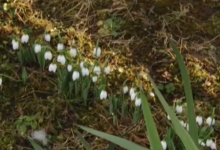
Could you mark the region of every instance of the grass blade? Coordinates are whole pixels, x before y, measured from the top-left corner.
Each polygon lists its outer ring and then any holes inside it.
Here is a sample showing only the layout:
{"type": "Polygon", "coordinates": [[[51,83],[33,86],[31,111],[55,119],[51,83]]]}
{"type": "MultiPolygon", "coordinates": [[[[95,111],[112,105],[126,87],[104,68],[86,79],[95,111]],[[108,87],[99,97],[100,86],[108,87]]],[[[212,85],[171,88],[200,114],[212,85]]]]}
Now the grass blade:
{"type": "Polygon", "coordinates": [[[90,147],[90,146],[87,141],[86,141],[82,135],[79,131],[76,131],[79,138],[81,142],[86,150],[92,150],[90,147]]]}
{"type": "Polygon", "coordinates": [[[45,150],[35,142],[32,138],[28,137],[29,142],[30,142],[34,149],[35,150],[45,150]]]}
{"type": "Polygon", "coordinates": [[[184,63],[184,61],[179,51],[172,40],[169,39],[169,43],[170,43],[176,56],[181,73],[183,83],[184,87],[185,94],[187,103],[187,114],[189,114],[191,115],[188,115],[189,127],[189,133],[196,145],[198,146],[198,131],[196,122],[196,118],[194,106],[194,102],[192,94],[191,84],[190,83],[190,79],[188,74],[187,69],[184,63]]]}
{"type": "Polygon", "coordinates": [[[165,110],[170,117],[172,123],[174,127],[174,129],[176,133],[180,138],[184,145],[187,150],[198,150],[198,148],[195,144],[191,137],[188,133],[181,125],[178,119],[173,111],[170,107],[165,100],[163,96],[157,87],[153,80],[147,72],[147,74],[149,79],[154,89],[156,94],[158,97],[158,98],[162,105],[165,110]]]}
{"type": "Polygon", "coordinates": [[[124,148],[128,150],[150,150],[148,149],[143,147],[135,143],[129,141],[125,139],[112,135],[99,131],[95,130],[91,128],[86,127],[79,125],[75,125],[78,127],[94,135],[107,140],[120,146],[123,148],[124,148]]]}
{"type": "Polygon", "coordinates": [[[163,150],[162,145],[160,143],[160,139],[157,131],[156,126],[151,113],[148,101],[143,91],[141,93],[142,105],[142,109],[144,116],[145,123],[147,130],[147,132],[149,136],[150,145],[152,150],[163,150]]]}

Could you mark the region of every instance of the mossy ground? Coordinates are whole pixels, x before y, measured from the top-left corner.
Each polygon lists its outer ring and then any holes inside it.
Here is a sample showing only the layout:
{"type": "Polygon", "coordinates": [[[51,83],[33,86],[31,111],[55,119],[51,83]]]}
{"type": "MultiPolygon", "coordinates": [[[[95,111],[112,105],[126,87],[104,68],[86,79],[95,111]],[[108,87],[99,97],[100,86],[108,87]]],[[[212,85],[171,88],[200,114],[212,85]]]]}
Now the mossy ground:
{"type": "MultiPolygon", "coordinates": [[[[0,11],[0,20],[1,18],[0,31],[1,49],[0,54],[1,66],[0,73],[8,74],[17,80],[21,78],[21,72],[22,68],[18,62],[16,55],[11,49],[11,41],[10,36],[14,34],[20,37],[23,29],[32,28],[32,37],[39,39],[45,31],[50,32],[54,40],[60,33],[63,38],[64,43],[67,45],[75,44],[86,58],[89,61],[92,56],[88,50],[93,48],[98,39],[103,51],[101,62],[108,58],[113,69],[112,74],[109,78],[109,86],[114,88],[116,93],[121,87],[123,82],[127,79],[131,83],[138,82],[136,72],[142,72],[142,76],[141,81],[144,86],[145,90],[151,90],[149,82],[145,77],[144,71],[148,70],[156,83],[166,84],[173,83],[176,89],[169,94],[164,91],[164,95],[171,106],[174,100],[184,97],[180,74],[176,60],[167,40],[170,35],[181,51],[184,58],[191,78],[192,88],[198,111],[203,111],[204,116],[210,115],[212,107],[216,107],[216,119],[220,120],[219,112],[220,108],[219,98],[220,86],[219,54],[220,39],[219,34],[220,30],[219,25],[220,19],[218,11],[215,14],[211,8],[217,5],[216,3],[186,0],[172,1],[173,0],[158,1],[150,0],[138,2],[136,1],[96,1],[90,0],[86,1],[82,1],[73,0],[69,2],[62,0],[47,1],[39,0],[31,2],[24,0],[14,2],[10,2],[11,8],[9,11],[0,11]],[[109,34],[97,32],[103,27],[103,22],[113,16],[124,22],[114,31],[108,31],[109,34]],[[117,32],[117,37],[110,34],[117,32]],[[15,15],[12,13],[16,11],[15,15]]],[[[3,83],[7,83],[0,91],[0,147],[3,149],[18,149],[27,150],[32,148],[25,137],[17,133],[15,122],[21,115],[33,116],[38,115],[36,121],[39,127],[45,128],[51,141],[49,149],[59,150],[60,149],[83,149],[76,133],[76,129],[72,124],[77,123],[117,135],[121,135],[127,132],[126,138],[139,144],[146,146],[149,144],[145,134],[144,120],[140,120],[137,125],[133,125],[132,115],[123,118],[119,117],[117,124],[112,125],[112,117],[105,113],[105,103],[94,103],[87,107],[77,103],[71,102],[74,108],[70,108],[65,99],[57,93],[55,76],[47,72],[41,72],[38,67],[28,63],[25,67],[29,73],[27,85],[7,79],[3,83]]],[[[156,123],[160,134],[165,133],[167,124],[166,115],[157,100],[151,101],[153,114],[156,123]]],[[[85,133],[85,137],[93,149],[101,150],[108,146],[108,142],[85,133]]],[[[218,148],[220,145],[220,138],[216,135],[218,148]]],[[[55,48],[56,39],[52,42],[55,48]]],[[[215,134],[218,135],[219,131],[218,129],[215,134]]]]}

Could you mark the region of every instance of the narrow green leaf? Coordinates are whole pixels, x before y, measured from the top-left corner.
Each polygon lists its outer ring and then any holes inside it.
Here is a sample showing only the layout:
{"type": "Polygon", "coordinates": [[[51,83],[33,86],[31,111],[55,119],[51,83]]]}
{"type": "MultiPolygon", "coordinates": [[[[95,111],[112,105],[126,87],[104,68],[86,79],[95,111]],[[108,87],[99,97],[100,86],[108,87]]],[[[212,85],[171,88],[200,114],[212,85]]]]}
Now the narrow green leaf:
{"type": "Polygon", "coordinates": [[[22,69],[22,80],[25,85],[26,82],[28,77],[27,72],[24,66],[22,69]]]}
{"type": "Polygon", "coordinates": [[[79,138],[81,142],[86,150],[92,150],[90,147],[90,146],[87,141],[86,141],[82,135],[79,131],[76,131],[79,138]]]}
{"type": "Polygon", "coordinates": [[[35,150],[45,150],[40,146],[30,137],[28,137],[29,142],[30,142],[34,149],[35,150]]]}
{"type": "Polygon", "coordinates": [[[184,63],[184,61],[179,51],[173,41],[169,39],[169,43],[170,43],[176,56],[181,73],[183,83],[184,87],[184,89],[186,97],[187,105],[187,113],[191,115],[188,115],[189,127],[189,133],[195,143],[195,144],[198,148],[198,130],[196,122],[196,118],[195,111],[194,102],[193,98],[191,85],[190,83],[190,79],[188,74],[187,69],[184,63]]]}
{"type": "Polygon", "coordinates": [[[110,143],[110,145],[104,150],[114,150],[116,146],[114,143],[110,143]]]}
{"type": "Polygon", "coordinates": [[[99,131],[86,127],[79,125],[75,125],[82,129],[94,135],[107,140],[118,145],[127,150],[150,150],[148,149],[143,147],[135,143],[129,141],[125,139],[112,135],[99,131]]]}
{"type": "Polygon", "coordinates": [[[158,133],[156,127],[156,126],[151,113],[149,104],[147,99],[143,91],[141,91],[142,106],[142,110],[144,115],[145,124],[147,129],[147,132],[148,134],[151,147],[152,150],[163,150],[158,133]]]}

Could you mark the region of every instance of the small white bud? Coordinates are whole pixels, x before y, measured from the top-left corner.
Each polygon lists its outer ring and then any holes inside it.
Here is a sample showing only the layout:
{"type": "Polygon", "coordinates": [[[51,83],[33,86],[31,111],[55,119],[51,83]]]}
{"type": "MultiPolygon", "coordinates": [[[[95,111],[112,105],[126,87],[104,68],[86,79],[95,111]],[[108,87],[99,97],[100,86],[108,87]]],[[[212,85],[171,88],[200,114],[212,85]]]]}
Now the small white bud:
{"type": "Polygon", "coordinates": [[[52,53],[50,51],[46,51],[44,55],[45,60],[52,60],[52,53]]]}
{"type": "Polygon", "coordinates": [[[68,64],[67,68],[68,72],[71,72],[72,70],[72,65],[68,64]]]}
{"type": "Polygon", "coordinates": [[[128,86],[124,86],[123,88],[123,92],[125,95],[128,91],[128,86]]]}
{"type": "Polygon", "coordinates": [[[40,52],[41,52],[41,45],[39,44],[35,44],[34,50],[36,54],[40,52]]]}
{"type": "Polygon", "coordinates": [[[75,48],[71,48],[70,50],[70,54],[73,58],[74,57],[77,55],[77,50],[75,48]]]}
{"type": "Polygon", "coordinates": [[[92,79],[93,82],[96,83],[98,79],[98,77],[97,76],[93,76],[92,79]]]}
{"type": "Polygon", "coordinates": [[[46,34],[44,35],[44,39],[46,42],[50,42],[51,38],[50,34],[46,34]]]}
{"type": "Polygon", "coordinates": [[[62,43],[58,43],[57,48],[58,51],[62,51],[64,49],[64,45],[62,43]]]}

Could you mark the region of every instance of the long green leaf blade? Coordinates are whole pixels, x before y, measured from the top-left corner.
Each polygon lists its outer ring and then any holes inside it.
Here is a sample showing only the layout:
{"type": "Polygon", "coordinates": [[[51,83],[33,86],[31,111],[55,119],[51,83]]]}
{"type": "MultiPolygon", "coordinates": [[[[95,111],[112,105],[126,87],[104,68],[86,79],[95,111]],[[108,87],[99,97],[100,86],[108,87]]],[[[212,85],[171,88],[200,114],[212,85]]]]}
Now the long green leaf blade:
{"type": "Polygon", "coordinates": [[[86,127],[79,125],[75,125],[82,129],[94,135],[107,140],[120,146],[123,148],[125,148],[127,150],[150,150],[148,149],[143,147],[135,143],[129,141],[125,139],[112,135],[99,131],[86,127]]]}
{"type": "Polygon", "coordinates": [[[190,80],[187,69],[184,63],[184,61],[179,51],[173,41],[169,39],[169,41],[174,52],[176,56],[181,73],[183,83],[184,87],[185,94],[187,103],[187,109],[189,124],[189,133],[192,138],[197,146],[198,146],[198,131],[197,127],[196,120],[195,110],[193,97],[192,92],[191,83],[190,85],[190,80]]]}
{"type": "Polygon", "coordinates": [[[79,138],[81,142],[86,150],[92,150],[90,147],[90,146],[87,141],[83,138],[82,134],[78,131],[76,131],[79,138]]]}
{"type": "Polygon", "coordinates": [[[145,123],[147,130],[147,132],[149,136],[150,145],[152,150],[163,150],[162,145],[160,143],[160,139],[157,131],[156,126],[151,113],[148,101],[143,91],[141,93],[142,105],[142,109],[144,116],[145,123]]]}
{"type": "Polygon", "coordinates": [[[35,142],[32,138],[28,137],[29,142],[30,142],[34,149],[35,150],[45,150],[35,142]]]}

